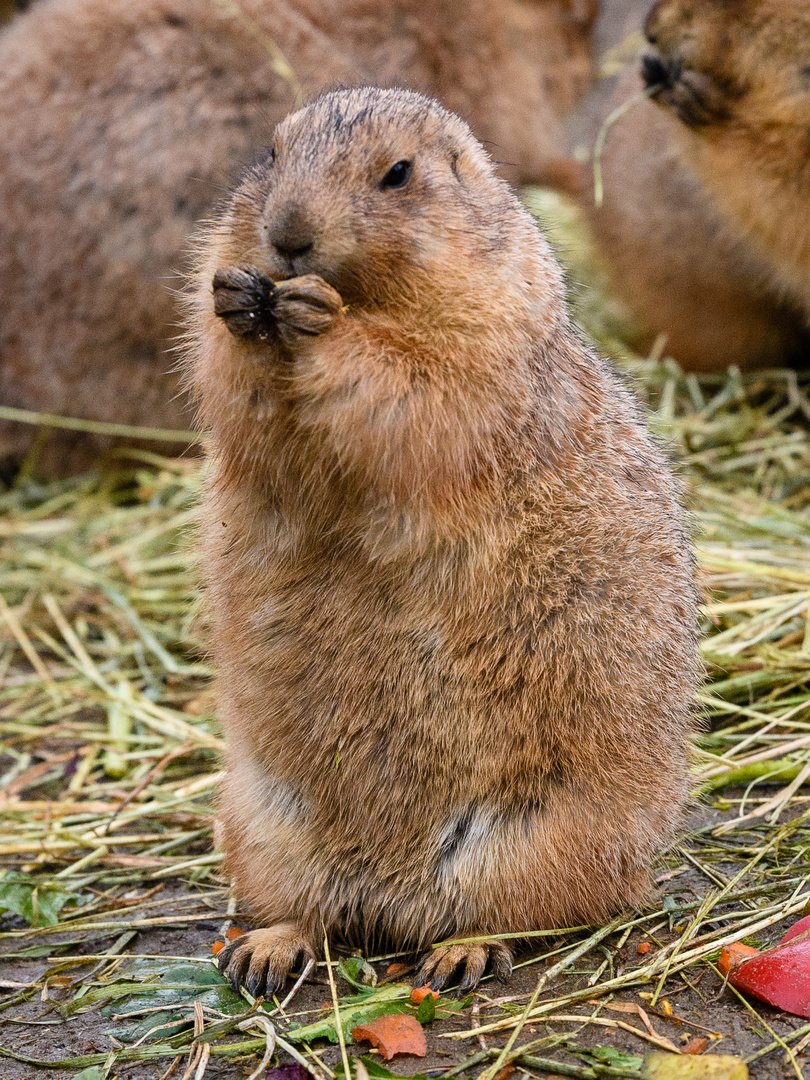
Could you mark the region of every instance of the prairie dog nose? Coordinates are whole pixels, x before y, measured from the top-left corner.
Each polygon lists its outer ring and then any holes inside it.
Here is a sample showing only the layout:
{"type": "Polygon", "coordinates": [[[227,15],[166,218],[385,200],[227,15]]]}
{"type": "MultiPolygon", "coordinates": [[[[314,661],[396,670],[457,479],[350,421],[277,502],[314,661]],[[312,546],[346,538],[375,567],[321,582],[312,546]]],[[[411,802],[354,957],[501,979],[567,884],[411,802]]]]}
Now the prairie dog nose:
{"type": "Polygon", "coordinates": [[[681,65],[673,59],[663,57],[659,54],[650,52],[643,56],[641,62],[641,74],[647,88],[658,86],[665,89],[670,89],[674,86],[681,74],[681,65]]]}
{"type": "Polygon", "coordinates": [[[300,205],[294,205],[282,209],[273,223],[269,226],[268,237],[270,242],[280,254],[290,258],[308,253],[314,245],[315,231],[306,213],[300,205]]]}

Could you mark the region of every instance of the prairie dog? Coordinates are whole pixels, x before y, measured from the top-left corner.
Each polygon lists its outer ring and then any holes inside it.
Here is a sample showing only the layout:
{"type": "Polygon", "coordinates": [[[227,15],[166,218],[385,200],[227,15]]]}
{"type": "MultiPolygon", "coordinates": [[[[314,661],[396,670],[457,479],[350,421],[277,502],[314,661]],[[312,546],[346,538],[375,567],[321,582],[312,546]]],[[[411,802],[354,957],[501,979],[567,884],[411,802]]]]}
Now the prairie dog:
{"type": "Polygon", "coordinates": [[[610,129],[602,162],[605,195],[603,208],[594,208],[591,189],[581,199],[617,291],[637,320],[644,348],[661,332],[667,335],[667,350],[687,368],[714,371],[734,363],[743,368],[806,363],[810,354],[810,233],[804,212],[810,195],[807,173],[810,156],[806,134],[810,129],[810,91],[805,59],[810,40],[810,13],[802,0],[744,0],[731,4],[716,0],[661,0],[649,13],[645,29],[651,42],[634,71],[627,72],[604,114],[646,85],[662,87],[653,100],[633,107],[610,129]]]}
{"type": "MultiPolygon", "coordinates": [[[[586,90],[590,76],[590,29],[596,0],[468,0],[428,5],[418,0],[243,0],[229,7],[214,0],[43,0],[0,34],[0,185],[4,194],[0,230],[0,403],[28,409],[170,429],[190,426],[169,348],[177,332],[178,310],[174,295],[195,223],[209,214],[240,170],[269,141],[274,126],[296,106],[296,78],[307,98],[335,85],[404,84],[440,97],[468,118],[479,137],[491,142],[519,182],[540,178],[562,149],[561,117],[586,90]],[[285,62],[295,75],[283,77],[285,62]]],[[[86,465],[100,444],[85,437],[60,436],[41,462],[43,469],[66,472],[86,465]]],[[[0,423],[0,458],[19,459],[34,438],[31,427],[0,423]]]]}
{"type": "MultiPolygon", "coordinates": [[[[543,237],[463,122],[434,101],[411,92],[371,88],[329,94],[283,121],[268,152],[246,172],[204,240],[189,295],[187,371],[213,451],[201,543],[229,759],[220,810],[227,861],[241,899],[263,925],[222,952],[222,970],[255,993],[274,993],[297,961],[318,952],[325,928],[339,943],[421,950],[438,940],[598,921],[648,895],[650,862],[675,829],[686,794],[686,747],[696,672],[694,583],[677,484],[618,376],[583,344],[569,323],[561,271],[543,237]]],[[[511,949],[501,941],[433,950],[419,977],[440,989],[459,973],[464,990],[476,984],[488,965],[502,977],[510,970],[511,949]]]]}
{"type": "Polygon", "coordinates": [[[653,7],[644,26],[652,46],[641,63],[646,83],[661,86],[655,101],[679,118],[682,152],[721,213],[764,259],[787,295],[810,314],[810,230],[805,213],[810,195],[810,158],[810,64],[806,61],[810,37],[810,10],[804,0],[744,0],[731,6],[719,0],[696,4],[695,0],[660,0],[653,7]]]}

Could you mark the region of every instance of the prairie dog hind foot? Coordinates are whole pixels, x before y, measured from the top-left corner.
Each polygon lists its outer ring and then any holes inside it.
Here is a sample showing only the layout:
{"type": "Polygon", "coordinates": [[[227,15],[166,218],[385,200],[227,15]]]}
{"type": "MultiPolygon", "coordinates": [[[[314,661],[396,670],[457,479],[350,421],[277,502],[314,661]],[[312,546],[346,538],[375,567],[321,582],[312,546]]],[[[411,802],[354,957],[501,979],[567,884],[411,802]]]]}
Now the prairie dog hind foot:
{"type": "Polygon", "coordinates": [[[293,971],[302,971],[309,960],[316,961],[316,951],[311,941],[293,923],[284,923],[248,932],[231,943],[218,955],[218,971],[227,978],[236,993],[243,985],[254,998],[261,996],[269,999],[282,988],[287,977],[293,971]]]}
{"type": "Polygon", "coordinates": [[[446,988],[456,975],[461,976],[457,991],[460,996],[475,989],[485,974],[490,973],[501,982],[507,980],[512,973],[512,950],[501,941],[492,940],[442,946],[434,949],[423,961],[417,973],[416,985],[429,985],[432,990],[440,991],[446,988]]]}

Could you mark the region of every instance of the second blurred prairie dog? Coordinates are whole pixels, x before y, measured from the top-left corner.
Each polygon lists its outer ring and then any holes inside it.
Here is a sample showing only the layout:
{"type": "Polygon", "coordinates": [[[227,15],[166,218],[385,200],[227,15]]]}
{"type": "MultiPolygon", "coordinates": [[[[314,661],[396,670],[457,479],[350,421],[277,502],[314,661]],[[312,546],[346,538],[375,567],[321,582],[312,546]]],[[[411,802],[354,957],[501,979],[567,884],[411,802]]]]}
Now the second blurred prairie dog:
{"type": "MultiPolygon", "coordinates": [[[[228,757],[220,810],[226,855],[239,897],[261,924],[221,954],[221,968],[253,994],[276,992],[297,959],[319,952],[325,932],[356,947],[422,950],[447,937],[474,937],[599,921],[648,895],[651,862],[677,826],[687,792],[686,747],[695,674],[695,592],[678,486],[621,379],[579,339],[568,318],[561,270],[537,227],[461,120],[428,99],[409,92],[370,89],[329,94],[279,125],[270,151],[246,174],[206,236],[190,299],[188,362],[212,456],[201,540],[228,757]]],[[[420,977],[442,988],[458,973],[468,989],[488,967],[505,976],[512,950],[501,940],[434,950],[420,977]]]]}
{"type": "MultiPolygon", "coordinates": [[[[296,76],[306,97],[336,85],[405,85],[431,93],[465,116],[481,139],[490,141],[514,181],[538,180],[562,150],[561,118],[590,83],[590,28],[596,0],[454,0],[432,4],[417,0],[243,0],[229,7],[213,0],[49,0],[15,19],[0,35],[0,183],[4,198],[0,225],[0,403],[34,410],[173,429],[191,425],[168,349],[179,317],[173,294],[195,223],[208,214],[242,167],[268,142],[275,124],[296,107],[296,76]],[[285,76],[285,61],[296,75],[285,76]]],[[[0,422],[0,457],[20,457],[34,436],[34,429],[0,422]]],[[[47,467],[69,470],[87,459],[61,435],[47,467]]]]}
{"type": "Polygon", "coordinates": [[[610,108],[650,84],[663,87],[654,100],[635,105],[610,129],[603,154],[604,206],[594,208],[591,190],[582,196],[598,244],[618,292],[638,322],[644,347],[660,333],[667,335],[666,349],[688,369],[722,369],[732,362],[743,368],[807,363],[810,354],[810,232],[806,211],[810,201],[810,11],[803,0],[661,0],[650,11],[645,27],[651,42],[637,70],[624,75],[610,108]]]}

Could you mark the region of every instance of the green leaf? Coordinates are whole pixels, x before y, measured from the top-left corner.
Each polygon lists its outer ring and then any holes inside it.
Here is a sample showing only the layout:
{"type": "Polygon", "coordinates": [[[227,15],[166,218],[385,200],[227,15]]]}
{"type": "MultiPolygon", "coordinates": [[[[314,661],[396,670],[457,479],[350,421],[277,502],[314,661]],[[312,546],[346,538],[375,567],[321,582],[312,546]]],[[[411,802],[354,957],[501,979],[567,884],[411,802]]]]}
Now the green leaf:
{"type": "Polygon", "coordinates": [[[361,1060],[365,1066],[370,1077],[382,1078],[386,1080],[397,1075],[395,1074],[379,1063],[379,1061],[367,1056],[362,1056],[361,1060]]]}
{"type": "MultiPolygon", "coordinates": [[[[125,1026],[113,1028],[106,1032],[125,1042],[135,1041],[155,1030],[155,1039],[166,1040],[189,1025],[183,1022],[194,1016],[190,1007],[196,1001],[227,1016],[235,1016],[246,1012],[246,1003],[239,995],[235,994],[226,981],[211,964],[176,963],[166,968],[159,978],[148,981],[124,980],[94,989],[62,1006],[62,1014],[68,1016],[89,1005],[103,1004],[102,1014],[125,1017],[130,1013],[136,1013],[145,1008],[159,1007],[162,1011],[125,1022],[125,1026]],[[176,1021],[172,1028],[156,1029],[172,1021],[176,1021]]],[[[154,967],[148,973],[154,975],[154,967]]]]}
{"type": "MultiPolygon", "coordinates": [[[[357,1026],[384,1016],[405,1013],[413,1014],[413,1007],[404,1002],[378,1002],[341,1011],[341,1021],[346,1044],[354,1043],[350,1032],[357,1026]]],[[[290,1031],[286,1036],[291,1042],[310,1042],[324,1037],[333,1043],[339,1043],[334,1015],[328,1018],[290,1031]]]]}
{"type": "Polygon", "coordinates": [[[32,926],[52,926],[58,924],[58,912],[68,903],[77,904],[80,899],[76,894],[56,888],[38,886],[30,876],[19,872],[8,872],[0,882],[0,910],[11,911],[20,916],[32,926]]]}
{"type": "MultiPolygon", "coordinates": [[[[340,1018],[346,1043],[352,1043],[351,1030],[360,1024],[387,1015],[406,1013],[413,1015],[415,1011],[410,1003],[411,986],[403,983],[385,985],[378,991],[357,997],[343,1004],[340,1008],[340,1018]]],[[[334,1014],[331,1013],[322,1020],[290,1030],[285,1037],[294,1042],[310,1042],[319,1038],[325,1038],[334,1043],[339,1042],[334,1014]]]]}
{"type": "Polygon", "coordinates": [[[163,973],[163,980],[168,983],[189,983],[199,986],[228,986],[227,980],[218,971],[212,963],[201,964],[179,963],[167,968],[163,973]]]}
{"type": "MultiPolygon", "coordinates": [[[[162,1040],[167,1040],[178,1034],[185,1028],[189,1028],[193,1021],[194,1012],[187,1010],[183,1018],[177,1019],[176,1011],[169,1011],[150,1014],[134,1024],[130,1021],[112,1028],[103,1029],[102,1034],[112,1036],[124,1042],[136,1042],[153,1031],[162,1040]]],[[[128,1011],[123,1009],[121,1015],[128,1011]]]]}
{"type": "Polygon", "coordinates": [[[422,1024],[430,1023],[435,1019],[436,1013],[436,1000],[430,992],[421,1001],[416,1011],[416,1019],[422,1024]]]}
{"type": "MultiPolygon", "coordinates": [[[[404,1080],[399,1074],[393,1073],[379,1062],[379,1060],[368,1056],[361,1056],[359,1059],[364,1065],[370,1078],[375,1078],[375,1080],[404,1080]]],[[[335,1073],[336,1077],[344,1077],[345,1074],[342,1063],[338,1063],[335,1067],[335,1073]]],[[[411,1080],[428,1080],[425,1074],[416,1074],[408,1079],[411,1080]]]]}
{"type": "Polygon", "coordinates": [[[104,1070],[99,1066],[90,1066],[74,1076],[73,1080],[105,1080],[106,1070],[104,1070]]]}
{"type": "Polygon", "coordinates": [[[640,1071],[644,1061],[642,1057],[621,1052],[610,1046],[605,1046],[576,1050],[568,1045],[569,1049],[583,1060],[593,1063],[608,1065],[612,1067],[631,1070],[631,1072],[640,1071]]]}
{"type": "Polygon", "coordinates": [[[337,966],[338,972],[346,981],[356,988],[376,987],[377,981],[377,976],[372,966],[362,957],[354,956],[340,959],[337,966]]]}
{"type": "MultiPolygon", "coordinates": [[[[463,999],[440,998],[437,1004],[437,1008],[440,1013],[454,1013],[465,1009],[471,1005],[475,996],[471,994],[463,999]]],[[[519,1011],[523,1011],[522,1006],[519,1011]]]]}

